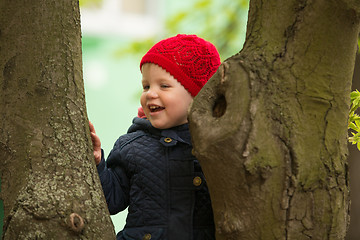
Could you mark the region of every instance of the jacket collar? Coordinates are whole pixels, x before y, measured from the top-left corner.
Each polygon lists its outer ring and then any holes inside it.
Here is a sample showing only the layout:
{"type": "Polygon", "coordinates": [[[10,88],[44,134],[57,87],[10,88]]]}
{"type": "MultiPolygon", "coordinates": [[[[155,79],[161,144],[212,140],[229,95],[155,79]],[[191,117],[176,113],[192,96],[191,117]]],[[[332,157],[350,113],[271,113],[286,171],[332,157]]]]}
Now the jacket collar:
{"type": "Polygon", "coordinates": [[[142,118],[135,117],[133,120],[133,123],[128,130],[128,133],[134,132],[138,130],[141,130],[149,133],[156,136],[168,138],[171,138],[177,141],[185,143],[191,145],[191,138],[189,130],[189,127],[187,123],[167,129],[158,129],[152,126],[149,120],[142,118]]]}

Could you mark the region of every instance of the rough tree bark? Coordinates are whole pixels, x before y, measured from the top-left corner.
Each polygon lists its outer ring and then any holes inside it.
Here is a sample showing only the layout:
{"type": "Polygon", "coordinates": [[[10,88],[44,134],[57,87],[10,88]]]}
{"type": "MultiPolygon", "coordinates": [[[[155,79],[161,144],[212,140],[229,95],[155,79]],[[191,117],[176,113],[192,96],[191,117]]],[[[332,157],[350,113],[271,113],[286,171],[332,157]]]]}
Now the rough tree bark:
{"type": "Polygon", "coordinates": [[[4,0],[0,3],[0,140],[1,198],[4,202],[5,217],[3,239],[114,239],[114,231],[101,190],[92,154],[85,103],[82,76],[81,43],[80,21],[78,1],[67,0],[12,1],[4,0]]]}
{"type": "Polygon", "coordinates": [[[250,0],[250,6],[246,40],[242,51],[223,62],[218,71],[195,99],[190,112],[190,129],[192,133],[195,154],[201,162],[209,186],[214,212],[217,240],[228,239],[297,239],[344,239],[349,222],[349,193],[347,153],[347,124],[352,76],[359,33],[360,2],[356,0],[343,1],[329,0],[250,0]]]}

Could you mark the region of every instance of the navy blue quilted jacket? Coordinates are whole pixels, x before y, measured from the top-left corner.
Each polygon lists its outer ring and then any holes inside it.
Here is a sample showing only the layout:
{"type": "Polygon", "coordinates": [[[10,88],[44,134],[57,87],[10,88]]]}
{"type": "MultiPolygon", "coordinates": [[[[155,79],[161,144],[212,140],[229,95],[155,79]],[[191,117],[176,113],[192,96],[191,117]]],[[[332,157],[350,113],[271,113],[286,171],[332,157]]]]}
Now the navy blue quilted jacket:
{"type": "Polygon", "coordinates": [[[149,121],[145,119],[135,118],[127,134],[120,137],[116,142],[106,161],[102,160],[98,167],[99,174],[110,213],[115,214],[129,206],[125,228],[117,234],[117,240],[136,240],[140,239],[163,240],[215,240],[213,216],[209,194],[205,179],[198,161],[191,153],[192,147],[189,130],[187,124],[168,129],[162,130],[152,127],[149,121]]]}

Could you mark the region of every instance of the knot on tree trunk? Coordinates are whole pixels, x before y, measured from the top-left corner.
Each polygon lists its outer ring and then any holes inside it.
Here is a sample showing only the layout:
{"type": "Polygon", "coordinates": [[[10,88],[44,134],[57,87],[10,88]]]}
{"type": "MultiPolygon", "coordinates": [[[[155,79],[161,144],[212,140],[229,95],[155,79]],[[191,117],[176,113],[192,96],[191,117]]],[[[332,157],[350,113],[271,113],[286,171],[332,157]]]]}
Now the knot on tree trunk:
{"type": "Polygon", "coordinates": [[[69,216],[69,226],[74,232],[78,233],[82,231],[84,227],[84,221],[82,217],[79,214],[75,213],[71,213],[69,216]]]}

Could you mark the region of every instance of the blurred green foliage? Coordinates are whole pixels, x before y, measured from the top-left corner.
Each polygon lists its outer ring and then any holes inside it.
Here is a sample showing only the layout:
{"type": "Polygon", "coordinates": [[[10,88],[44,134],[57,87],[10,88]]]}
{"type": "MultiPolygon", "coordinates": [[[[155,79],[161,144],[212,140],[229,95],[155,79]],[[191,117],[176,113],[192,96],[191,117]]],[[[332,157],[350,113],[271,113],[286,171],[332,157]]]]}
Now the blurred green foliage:
{"type": "Polygon", "coordinates": [[[195,33],[201,37],[213,43],[217,48],[223,60],[238,52],[242,49],[242,45],[244,41],[248,7],[249,0],[224,0],[220,1],[216,0],[196,0],[191,8],[181,11],[174,16],[170,16],[166,22],[165,26],[169,33],[169,35],[172,35],[186,31],[195,33]]]}
{"type": "Polygon", "coordinates": [[[131,42],[128,47],[119,49],[116,53],[117,56],[122,56],[128,54],[143,54],[148,51],[148,49],[160,40],[180,33],[191,34],[195,34],[213,43],[217,47],[223,62],[223,60],[240,51],[244,42],[248,8],[249,0],[196,0],[187,8],[185,8],[178,11],[173,15],[166,17],[165,22],[164,31],[161,36],[155,36],[145,40],[131,42]]]}
{"type": "Polygon", "coordinates": [[[79,3],[80,7],[86,7],[90,8],[94,7],[97,8],[95,7],[100,7],[103,1],[104,0],[79,0],[79,3]]]}

